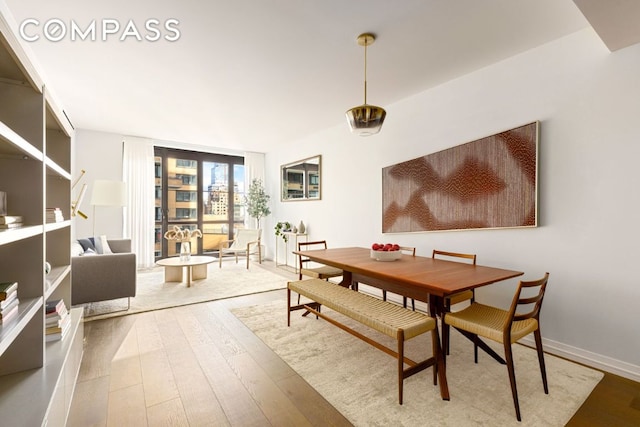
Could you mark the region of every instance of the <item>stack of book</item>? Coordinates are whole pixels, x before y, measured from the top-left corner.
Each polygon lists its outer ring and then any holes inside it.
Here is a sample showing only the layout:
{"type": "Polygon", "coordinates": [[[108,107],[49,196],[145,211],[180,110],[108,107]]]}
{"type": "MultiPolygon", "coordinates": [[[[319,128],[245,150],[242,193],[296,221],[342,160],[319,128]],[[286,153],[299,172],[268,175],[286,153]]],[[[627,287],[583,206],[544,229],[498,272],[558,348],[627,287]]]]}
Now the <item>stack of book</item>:
{"type": "Polygon", "coordinates": [[[2,215],[0,215],[0,230],[3,229],[8,229],[21,227],[23,221],[22,216],[2,215]]]}
{"type": "Polygon", "coordinates": [[[70,316],[63,300],[59,299],[60,300],[51,300],[46,302],[46,326],[45,333],[47,342],[64,339],[70,327],[70,316]]]}
{"type": "Polygon", "coordinates": [[[63,211],[59,208],[46,208],[46,222],[48,223],[59,222],[63,222],[64,220],[62,212],[63,211]]]}
{"type": "Polygon", "coordinates": [[[17,296],[18,284],[17,282],[2,282],[0,285],[0,324],[4,323],[14,317],[18,312],[19,301],[17,296]]]}

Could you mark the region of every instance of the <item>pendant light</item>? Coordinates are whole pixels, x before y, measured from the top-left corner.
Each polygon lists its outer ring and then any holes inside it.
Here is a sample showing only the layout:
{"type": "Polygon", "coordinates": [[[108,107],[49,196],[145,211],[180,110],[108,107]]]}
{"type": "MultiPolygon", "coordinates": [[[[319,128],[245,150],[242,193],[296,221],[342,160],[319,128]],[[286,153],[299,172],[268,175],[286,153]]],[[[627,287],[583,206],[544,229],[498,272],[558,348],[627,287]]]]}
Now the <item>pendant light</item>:
{"type": "Polygon", "coordinates": [[[364,60],[365,58],[364,77],[364,104],[352,108],[346,112],[346,117],[352,132],[361,136],[369,136],[379,133],[386,115],[386,111],[381,107],[367,104],[367,47],[375,42],[375,35],[369,33],[365,33],[358,36],[357,41],[359,45],[364,46],[365,51],[364,60]]]}

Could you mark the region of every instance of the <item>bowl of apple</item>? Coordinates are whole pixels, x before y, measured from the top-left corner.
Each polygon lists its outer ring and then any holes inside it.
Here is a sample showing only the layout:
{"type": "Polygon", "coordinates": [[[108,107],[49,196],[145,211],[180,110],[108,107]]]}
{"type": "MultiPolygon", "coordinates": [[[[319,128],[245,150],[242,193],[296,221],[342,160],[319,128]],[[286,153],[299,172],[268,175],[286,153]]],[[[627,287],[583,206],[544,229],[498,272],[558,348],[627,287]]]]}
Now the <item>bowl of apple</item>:
{"type": "Polygon", "coordinates": [[[387,244],[374,243],[371,247],[370,253],[370,257],[378,261],[394,261],[400,259],[402,256],[399,245],[397,244],[385,243],[387,244]]]}

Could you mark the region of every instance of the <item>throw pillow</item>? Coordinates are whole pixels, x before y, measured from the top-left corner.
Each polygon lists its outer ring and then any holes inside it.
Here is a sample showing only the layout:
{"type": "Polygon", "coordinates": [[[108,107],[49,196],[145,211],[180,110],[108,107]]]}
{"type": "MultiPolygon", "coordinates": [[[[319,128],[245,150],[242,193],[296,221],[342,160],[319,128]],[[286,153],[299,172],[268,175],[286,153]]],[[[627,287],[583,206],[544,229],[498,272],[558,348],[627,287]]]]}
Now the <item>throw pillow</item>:
{"type": "Polygon", "coordinates": [[[84,256],[88,256],[97,255],[97,253],[94,248],[89,248],[81,255],[84,256]]]}
{"type": "Polygon", "coordinates": [[[78,241],[82,247],[83,251],[86,252],[87,250],[88,249],[92,249],[95,253],[96,251],[96,249],[93,243],[90,239],[86,238],[84,239],[78,239],[78,241]]]}
{"type": "Polygon", "coordinates": [[[72,243],[71,248],[71,256],[80,256],[84,251],[83,247],[82,246],[79,242],[76,241],[72,243]]]}
{"type": "Polygon", "coordinates": [[[93,237],[89,239],[94,243],[95,249],[97,254],[101,254],[105,253],[103,251],[102,242],[100,238],[95,238],[93,237]]]}
{"type": "Polygon", "coordinates": [[[99,241],[102,248],[102,253],[105,254],[109,254],[113,253],[111,249],[110,248],[106,235],[101,235],[99,239],[96,240],[99,241]]]}

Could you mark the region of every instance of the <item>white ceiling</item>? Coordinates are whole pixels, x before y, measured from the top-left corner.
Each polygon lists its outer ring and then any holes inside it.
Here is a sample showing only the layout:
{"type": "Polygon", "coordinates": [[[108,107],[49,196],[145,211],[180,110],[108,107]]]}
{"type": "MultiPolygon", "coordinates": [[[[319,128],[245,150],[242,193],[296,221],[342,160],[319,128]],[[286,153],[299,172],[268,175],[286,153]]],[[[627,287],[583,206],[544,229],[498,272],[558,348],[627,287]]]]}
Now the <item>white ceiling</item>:
{"type": "Polygon", "coordinates": [[[40,40],[28,44],[41,66],[45,80],[77,128],[96,130],[226,148],[266,152],[275,146],[332,126],[343,125],[348,133],[344,111],[363,102],[364,49],[355,42],[359,33],[374,32],[378,38],[368,51],[368,103],[383,106],[589,26],[588,22],[572,0],[184,0],[5,0],[18,25],[29,17],[40,20],[40,27],[30,26],[27,33],[40,35],[40,40]],[[143,36],[148,34],[143,26],[148,18],[179,20],[180,37],[176,42],[119,40],[123,30],[105,40],[49,41],[41,34],[45,22],[54,18],[86,28],[92,20],[116,19],[123,27],[132,19],[143,36]]]}

